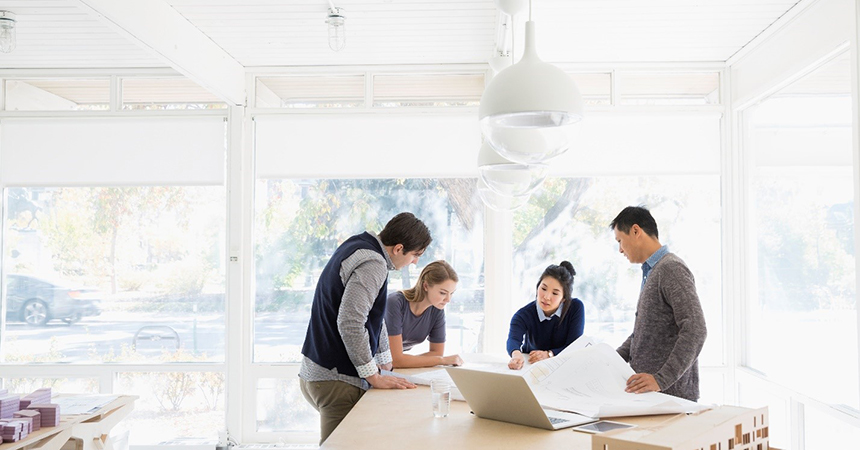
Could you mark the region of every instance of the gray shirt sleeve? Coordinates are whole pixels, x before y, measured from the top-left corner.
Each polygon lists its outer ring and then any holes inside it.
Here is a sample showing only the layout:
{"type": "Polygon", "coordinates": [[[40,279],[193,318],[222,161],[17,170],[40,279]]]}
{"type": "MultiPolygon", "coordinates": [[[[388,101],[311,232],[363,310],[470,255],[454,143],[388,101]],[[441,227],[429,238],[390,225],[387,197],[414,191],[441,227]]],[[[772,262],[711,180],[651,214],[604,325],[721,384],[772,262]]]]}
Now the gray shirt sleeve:
{"type": "Polygon", "coordinates": [[[661,389],[673,385],[693,364],[702,350],[707,334],[706,325],[703,312],[695,287],[693,275],[685,265],[677,265],[672,276],[663,278],[661,285],[664,297],[673,310],[675,322],[678,328],[678,335],[675,344],[662,368],[654,376],[661,389]]]}
{"type": "Polygon", "coordinates": [[[388,296],[388,302],[386,306],[385,320],[387,328],[388,335],[402,335],[403,331],[403,312],[404,302],[400,301],[400,292],[395,292],[388,296]]]}
{"type": "Polygon", "coordinates": [[[377,365],[382,365],[394,362],[390,350],[390,346],[386,324],[383,319],[379,340],[379,344],[377,349],[377,353],[374,357],[377,365]]]}
{"type": "MultiPolygon", "coordinates": [[[[380,290],[388,275],[388,271],[386,263],[382,256],[371,250],[362,249],[357,251],[343,261],[341,265],[340,274],[345,287],[338,314],[337,321],[338,330],[345,345],[350,360],[357,369],[359,377],[364,378],[378,373],[369,342],[369,335],[365,327],[368,315],[380,290]]],[[[388,340],[386,335],[380,337],[380,352],[383,337],[387,353],[388,340]]]]}
{"type": "Polygon", "coordinates": [[[630,355],[631,343],[633,339],[633,333],[631,333],[629,337],[622,343],[620,347],[617,348],[617,352],[626,362],[630,362],[630,355]]]}
{"type": "Polygon", "coordinates": [[[444,343],[446,340],[446,319],[444,310],[438,310],[434,316],[434,322],[429,334],[428,339],[430,343],[444,343]]]}

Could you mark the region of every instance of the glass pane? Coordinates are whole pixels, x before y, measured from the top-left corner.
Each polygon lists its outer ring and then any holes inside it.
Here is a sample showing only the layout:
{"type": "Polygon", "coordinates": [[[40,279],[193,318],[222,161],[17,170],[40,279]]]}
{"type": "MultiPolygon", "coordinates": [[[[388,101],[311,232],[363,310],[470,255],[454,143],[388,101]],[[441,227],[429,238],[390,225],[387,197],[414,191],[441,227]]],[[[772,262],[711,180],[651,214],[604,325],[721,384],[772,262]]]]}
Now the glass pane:
{"type": "Polygon", "coordinates": [[[644,205],[650,209],[657,222],[661,242],[685,261],[693,273],[708,328],[708,337],[699,360],[700,365],[722,365],[722,347],[720,178],[715,175],[691,176],[564,178],[547,179],[525,207],[514,214],[514,274],[520,274],[514,285],[523,305],[534,300],[538,278],[547,265],[569,260],[577,272],[572,294],[584,302],[586,315],[585,334],[617,347],[631,334],[641,281],[640,265],[632,265],[619,252],[614,236],[608,227],[613,218],[627,205],[644,205]]]}
{"type": "Polygon", "coordinates": [[[201,109],[224,109],[228,106],[219,98],[190,80],[182,77],[171,77],[167,78],[130,78],[122,79],[122,110],[178,110],[201,109]]]}
{"type": "Polygon", "coordinates": [[[719,85],[719,73],[714,72],[706,73],[628,72],[618,72],[618,86],[621,105],[697,105],[720,104],[719,85]]]}
{"type": "Polygon", "coordinates": [[[848,58],[847,54],[830,63],[846,71],[843,77],[833,76],[834,67],[825,66],[799,82],[811,91],[803,94],[796,85],[767,99],[744,115],[750,144],[756,163],[751,177],[750,214],[755,256],[752,297],[747,310],[749,337],[746,341],[748,364],[774,381],[826,402],[859,408],[855,258],[854,251],[854,178],[852,174],[851,115],[850,84],[845,84],[840,92],[831,84],[850,81],[850,66],[842,61],[848,58]],[[831,91],[824,94],[817,93],[821,85],[831,85],[831,91]],[[832,352],[820,350],[836,345],[839,349],[838,357],[832,352]]]}
{"type": "Polygon", "coordinates": [[[110,96],[110,80],[106,78],[102,79],[65,79],[29,79],[5,80],[6,111],[56,111],[79,110],[109,110],[110,96]]]}
{"type": "Polygon", "coordinates": [[[405,107],[412,106],[427,107],[450,106],[478,106],[485,84],[485,77],[483,73],[476,74],[389,74],[373,76],[373,107],[405,107]]]}
{"type": "Polygon", "coordinates": [[[771,393],[762,389],[757,385],[742,383],[738,383],[738,396],[739,406],[754,408],[768,407],[769,438],[770,437],[769,445],[781,449],[788,449],[791,436],[789,424],[789,404],[787,400],[777,395],[771,393]]]}
{"type": "Polygon", "coordinates": [[[704,404],[708,404],[721,405],[726,403],[725,398],[725,379],[722,373],[706,370],[700,370],[700,398],[698,402],[704,404]]]}
{"type": "Polygon", "coordinates": [[[225,250],[225,189],[221,187],[157,187],[138,187],[7,188],[7,218],[5,226],[6,319],[5,342],[2,350],[7,363],[48,362],[145,362],[224,361],[225,250]]]}
{"type": "Polygon", "coordinates": [[[808,406],[804,408],[804,428],[805,450],[819,450],[846,449],[856,445],[860,440],[860,428],[856,427],[844,422],[813,407],[808,406]]]}
{"type": "Polygon", "coordinates": [[[447,353],[480,351],[478,337],[483,321],[483,221],[474,179],[380,179],[376,180],[259,180],[256,189],[256,285],[254,362],[299,362],[315,287],[321,271],[338,244],[350,236],[368,230],[378,232],[391,217],[402,211],[411,211],[428,226],[434,239],[417,266],[411,266],[389,274],[389,292],[412,286],[424,264],[443,258],[454,267],[460,278],[457,290],[446,310],[448,332],[447,353]]]}
{"type": "Polygon", "coordinates": [[[572,73],[571,76],[579,89],[585,106],[602,106],[611,104],[611,75],[608,73],[572,73]]]}
{"type": "Polygon", "coordinates": [[[10,393],[23,394],[29,393],[44,387],[50,387],[54,393],[75,394],[99,394],[99,380],[96,378],[55,378],[33,377],[28,377],[24,378],[2,378],[2,388],[7,389],[10,393]]]}
{"type": "Polygon", "coordinates": [[[320,415],[305,399],[300,390],[298,376],[290,379],[261,379],[257,381],[256,400],[257,404],[256,421],[256,432],[296,432],[307,433],[318,436],[320,428],[320,415]]]}
{"type": "Polygon", "coordinates": [[[350,75],[327,75],[283,76],[261,77],[256,80],[256,106],[262,108],[352,108],[364,106],[365,88],[365,74],[352,74],[350,75]]]}
{"type": "Polygon", "coordinates": [[[178,438],[189,437],[218,439],[218,432],[226,429],[225,406],[225,378],[222,372],[155,372],[135,373],[127,372],[117,374],[115,394],[138,395],[133,412],[115,427],[114,435],[129,431],[129,445],[153,445],[178,438]]]}

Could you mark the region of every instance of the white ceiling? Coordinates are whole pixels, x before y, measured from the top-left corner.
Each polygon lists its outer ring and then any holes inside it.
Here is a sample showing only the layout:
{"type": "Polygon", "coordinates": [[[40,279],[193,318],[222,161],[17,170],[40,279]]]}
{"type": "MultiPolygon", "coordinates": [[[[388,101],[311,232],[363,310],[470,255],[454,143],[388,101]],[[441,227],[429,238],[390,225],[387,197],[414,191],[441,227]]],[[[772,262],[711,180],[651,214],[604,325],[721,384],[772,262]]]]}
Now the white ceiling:
{"type": "MultiPolygon", "coordinates": [[[[328,49],[325,21],[329,0],[125,0],[139,4],[165,3],[223,50],[223,58],[231,58],[244,67],[443,64],[484,63],[493,53],[499,14],[492,0],[335,0],[334,4],[345,9],[347,33],[346,49],[337,53],[328,49]]],[[[533,17],[537,28],[538,50],[543,60],[555,62],[724,62],[793,7],[799,0],[534,0],[533,17]]],[[[107,20],[98,13],[100,0],[0,0],[0,8],[18,14],[18,48],[12,54],[0,54],[0,68],[133,68],[168,67],[176,64],[140,40],[128,37],[136,33],[124,33],[122,21],[107,20]]],[[[156,14],[151,27],[169,34],[170,22],[161,22],[156,14]]],[[[516,17],[518,39],[524,18],[516,17]]]]}

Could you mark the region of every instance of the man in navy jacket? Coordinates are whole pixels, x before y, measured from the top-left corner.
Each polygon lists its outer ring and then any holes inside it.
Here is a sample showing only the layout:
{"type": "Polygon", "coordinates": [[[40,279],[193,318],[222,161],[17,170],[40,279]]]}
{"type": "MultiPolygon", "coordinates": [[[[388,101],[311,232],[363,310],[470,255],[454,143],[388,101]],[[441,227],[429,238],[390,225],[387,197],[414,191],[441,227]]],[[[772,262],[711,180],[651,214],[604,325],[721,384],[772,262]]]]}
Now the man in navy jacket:
{"type": "Polygon", "coordinates": [[[410,213],[404,212],[392,218],[378,235],[368,232],[353,236],[338,247],[323,270],[316,287],[308,329],[302,350],[303,358],[299,375],[301,390],[305,398],[321,415],[321,444],[331,434],[368,388],[389,389],[415,388],[415,385],[401,378],[381,375],[380,369],[392,370],[392,359],[388,344],[388,335],[383,322],[387,297],[388,270],[397,270],[416,262],[433,240],[425,224],[410,213]]]}

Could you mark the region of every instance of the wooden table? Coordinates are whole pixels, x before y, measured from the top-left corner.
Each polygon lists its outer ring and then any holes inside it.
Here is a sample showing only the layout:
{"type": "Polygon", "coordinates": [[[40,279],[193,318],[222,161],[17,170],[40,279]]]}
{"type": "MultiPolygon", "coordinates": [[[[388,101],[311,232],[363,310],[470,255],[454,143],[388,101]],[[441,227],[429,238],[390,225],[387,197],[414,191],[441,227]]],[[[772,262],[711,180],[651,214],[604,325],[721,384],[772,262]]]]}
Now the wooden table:
{"type": "Polygon", "coordinates": [[[60,424],[55,427],[43,427],[19,441],[0,444],[0,450],[59,450],[64,447],[68,449],[73,445],[74,450],[112,450],[111,441],[107,438],[112,427],[133,410],[134,402],[138,397],[122,395],[92,413],[72,415],[61,414],[60,424]]]}
{"type": "MultiPolygon", "coordinates": [[[[449,417],[435,419],[432,414],[429,387],[419,386],[409,390],[369,390],[325,442],[321,449],[423,450],[486,449],[510,449],[523,450],[533,448],[542,449],[591,450],[591,435],[566,429],[552,431],[474,417],[466,402],[452,401],[449,417]]],[[[678,416],[676,414],[612,419],[642,426],[655,425],[678,416]]],[[[410,373],[409,369],[397,372],[410,373]]]]}

